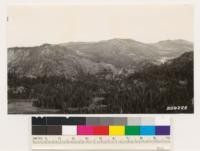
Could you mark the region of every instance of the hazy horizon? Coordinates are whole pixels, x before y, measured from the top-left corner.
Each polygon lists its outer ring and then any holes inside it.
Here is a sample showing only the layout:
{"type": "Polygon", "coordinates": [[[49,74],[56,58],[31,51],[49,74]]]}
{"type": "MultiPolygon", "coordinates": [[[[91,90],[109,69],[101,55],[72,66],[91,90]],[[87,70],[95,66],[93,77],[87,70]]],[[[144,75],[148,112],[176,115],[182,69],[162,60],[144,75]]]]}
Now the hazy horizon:
{"type": "Polygon", "coordinates": [[[165,40],[172,40],[181,39],[193,42],[193,6],[188,4],[173,4],[169,5],[63,5],[12,5],[8,6],[8,14],[9,20],[7,24],[7,47],[27,47],[38,46],[46,43],[51,44],[56,44],[72,42],[96,42],[104,40],[117,39],[130,39],[145,43],[153,43],[165,40]]]}
{"type": "Polygon", "coordinates": [[[29,46],[16,46],[8,47],[8,48],[23,47],[35,47],[47,44],[52,45],[66,44],[71,43],[96,43],[106,41],[117,39],[126,40],[131,40],[146,44],[149,44],[157,43],[163,41],[168,41],[168,40],[172,41],[179,40],[183,40],[189,42],[191,42],[193,45],[193,41],[191,41],[184,39],[167,39],[153,42],[149,42],[149,43],[148,42],[144,42],[129,38],[110,38],[112,39],[107,39],[103,40],[102,38],[102,40],[94,41],[72,41],[57,43],[51,43],[45,42],[41,44],[37,45],[29,46]]]}

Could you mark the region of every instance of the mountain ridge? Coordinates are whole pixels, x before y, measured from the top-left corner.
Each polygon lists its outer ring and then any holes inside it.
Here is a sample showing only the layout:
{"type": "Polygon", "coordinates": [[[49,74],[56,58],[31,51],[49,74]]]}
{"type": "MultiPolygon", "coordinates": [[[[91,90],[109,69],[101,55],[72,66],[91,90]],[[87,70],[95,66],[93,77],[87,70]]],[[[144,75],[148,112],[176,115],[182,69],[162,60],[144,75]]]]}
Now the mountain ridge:
{"type": "Polygon", "coordinates": [[[95,74],[103,70],[111,71],[114,73],[116,73],[123,68],[131,68],[132,70],[136,70],[142,66],[140,65],[146,62],[162,63],[169,59],[174,58],[179,56],[185,52],[193,50],[193,46],[190,42],[183,40],[175,40],[161,41],[157,43],[148,44],[140,42],[130,39],[126,39],[114,38],[116,39],[104,40],[97,42],[72,42],[57,44],[50,44],[46,43],[39,46],[31,47],[16,47],[8,48],[8,72],[14,71],[21,76],[55,76],[53,75],[60,76],[71,77],[80,73],[84,73],[95,74]]]}
{"type": "Polygon", "coordinates": [[[33,46],[16,46],[8,47],[8,49],[15,48],[28,48],[39,47],[45,45],[63,45],[67,44],[82,43],[86,43],[84,44],[93,43],[97,43],[106,41],[119,40],[128,40],[133,41],[144,44],[154,44],[167,41],[171,41],[178,42],[183,41],[181,42],[187,43],[193,45],[193,42],[188,40],[182,39],[172,39],[162,40],[155,42],[142,42],[129,38],[113,38],[105,40],[91,41],[86,41],[88,42],[80,41],[72,41],[60,43],[54,44],[48,43],[44,43],[39,45],[33,46]]]}

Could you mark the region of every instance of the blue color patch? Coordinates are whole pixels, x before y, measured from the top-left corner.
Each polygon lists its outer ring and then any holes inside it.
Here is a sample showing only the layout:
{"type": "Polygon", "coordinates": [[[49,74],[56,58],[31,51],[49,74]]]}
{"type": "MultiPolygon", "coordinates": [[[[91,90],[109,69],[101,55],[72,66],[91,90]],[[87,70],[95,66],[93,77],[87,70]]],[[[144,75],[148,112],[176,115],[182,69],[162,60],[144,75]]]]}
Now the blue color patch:
{"type": "Polygon", "coordinates": [[[140,135],[155,135],[155,126],[140,126],[140,135]]]}

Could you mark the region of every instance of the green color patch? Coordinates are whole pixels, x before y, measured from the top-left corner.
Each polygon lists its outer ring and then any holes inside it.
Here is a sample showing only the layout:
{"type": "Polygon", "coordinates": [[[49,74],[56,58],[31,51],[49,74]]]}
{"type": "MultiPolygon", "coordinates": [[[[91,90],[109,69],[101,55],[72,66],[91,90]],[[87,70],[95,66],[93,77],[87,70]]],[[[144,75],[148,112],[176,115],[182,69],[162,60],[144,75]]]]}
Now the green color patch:
{"type": "Polygon", "coordinates": [[[125,126],[125,135],[140,135],[140,126],[125,126]]]}

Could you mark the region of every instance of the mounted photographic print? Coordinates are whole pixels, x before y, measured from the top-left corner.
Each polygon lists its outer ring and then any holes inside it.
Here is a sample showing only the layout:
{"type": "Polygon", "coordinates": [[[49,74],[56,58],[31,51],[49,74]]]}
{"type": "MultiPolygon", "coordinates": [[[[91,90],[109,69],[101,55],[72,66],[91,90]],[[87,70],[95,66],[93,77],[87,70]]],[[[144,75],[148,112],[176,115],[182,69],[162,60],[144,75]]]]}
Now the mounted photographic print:
{"type": "Polygon", "coordinates": [[[8,114],[125,114],[148,113],[193,113],[194,109],[193,102],[194,95],[193,82],[193,5],[187,4],[163,4],[99,5],[57,5],[8,5],[7,29],[8,61],[7,67],[8,85],[8,114]]]}

